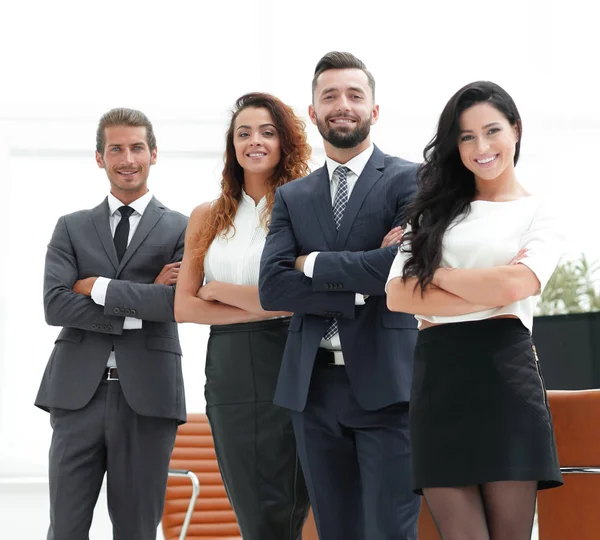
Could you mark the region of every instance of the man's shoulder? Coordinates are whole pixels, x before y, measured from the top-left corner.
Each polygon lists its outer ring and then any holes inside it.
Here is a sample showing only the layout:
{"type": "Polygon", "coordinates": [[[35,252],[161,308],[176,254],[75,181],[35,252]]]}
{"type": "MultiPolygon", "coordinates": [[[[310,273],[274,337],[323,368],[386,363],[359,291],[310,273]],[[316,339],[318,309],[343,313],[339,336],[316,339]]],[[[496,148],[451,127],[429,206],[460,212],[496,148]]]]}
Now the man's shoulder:
{"type": "Polygon", "coordinates": [[[187,224],[189,218],[184,214],[176,210],[174,210],[161,203],[156,197],[154,200],[158,208],[160,208],[163,212],[163,216],[167,218],[171,223],[177,223],[181,224],[185,227],[187,224]]]}
{"type": "Polygon", "coordinates": [[[387,154],[382,152],[383,157],[384,165],[386,172],[402,174],[416,174],[420,164],[400,157],[387,154]]]}
{"type": "Polygon", "coordinates": [[[303,192],[310,193],[314,184],[322,173],[324,167],[322,166],[317,169],[306,176],[289,182],[278,188],[283,193],[281,194],[287,196],[292,193],[295,196],[303,192]]]}

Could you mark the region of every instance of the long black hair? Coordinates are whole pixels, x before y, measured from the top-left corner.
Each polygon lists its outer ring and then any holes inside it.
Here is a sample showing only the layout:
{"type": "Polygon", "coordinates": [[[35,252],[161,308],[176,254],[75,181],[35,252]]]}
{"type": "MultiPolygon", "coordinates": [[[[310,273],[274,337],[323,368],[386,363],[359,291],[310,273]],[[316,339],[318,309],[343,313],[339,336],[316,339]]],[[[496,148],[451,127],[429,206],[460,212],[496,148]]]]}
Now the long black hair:
{"type": "Polygon", "coordinates": [[[496,84],[488,81],[477,81],[464,86],[450,99],[443,110],[439,120],[436,134],[424,149],[424,160],[418,171],[419,189],[415,198],[406,211],[407,221],[411,228],[404,236],[401,249],[410,253],[403,270],[403,279],[414,277],[423,292],[432,281],[435,271],[440,265],[442,257],[442,242],[444,234],[452,222],[462,215],[467,215],[470,209],[470,204],[476,195],[475,176],[462,163],[458,148],[460,132],[459,118],[465,110],[478,103],[489,103],[505,116],[508,121],[517,131],[517,138],[514,159],[515,166],[519,158],[521,135],[521,119],[514,101],[506,91],[496,84]]]}

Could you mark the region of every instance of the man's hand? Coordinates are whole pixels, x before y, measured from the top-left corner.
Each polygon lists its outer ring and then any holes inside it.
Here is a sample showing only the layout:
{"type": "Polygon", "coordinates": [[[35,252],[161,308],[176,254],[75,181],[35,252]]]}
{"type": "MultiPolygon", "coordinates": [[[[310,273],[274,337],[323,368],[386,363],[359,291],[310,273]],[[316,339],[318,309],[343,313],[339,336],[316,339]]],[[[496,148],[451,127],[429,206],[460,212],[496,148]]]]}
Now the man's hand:
{"type": "Polygon", "coordinates": [[[176,262],[174,263],[166,264],[156,278],[154,282],[155,284],[172,285],[176,284],[181,264],[181,262],[176,262]]]}
{"type": "Polygon", "coordinates": [[[402,239],[403,231],[402,227],[398,226],[390,230],[390,232],[385,236],[381,245],[381,248],[387,247],[392,245],[399,244],[402,239]]]}
{"type": "Polygon", "coordinates": [[[98,278],[96,277],[89,277],[81,280],[77,280],[74,284],[72,288],[73,292],[87,296],[91,296],[91,292],[94,284],[98,278]]]}
{"type": "Polygon", "coordinates": [[[308,256],[304,255],[297,258],[296,257],[295,265],[295,269],[301,272],[304,272],[304,265],[307,258],[307,257],[308,256]]]}
{"type": "Polygon", "coordinates": [[[219,286],[219,281],[211,281],[203,286],[198,290],[197,297],[203,300],[208,301],[218,301],[217,293],[219,286]]]}

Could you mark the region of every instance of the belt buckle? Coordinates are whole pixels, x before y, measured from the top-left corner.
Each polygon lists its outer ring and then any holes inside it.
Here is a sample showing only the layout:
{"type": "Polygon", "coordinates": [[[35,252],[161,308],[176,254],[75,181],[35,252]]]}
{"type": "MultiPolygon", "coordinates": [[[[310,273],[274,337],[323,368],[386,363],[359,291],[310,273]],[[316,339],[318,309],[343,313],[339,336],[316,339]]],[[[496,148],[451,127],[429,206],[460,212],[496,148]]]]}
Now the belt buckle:
{"type": "Polygon", "coordinates": [[[119,381],[117,369],[116,367],[110,367],[106,369],[108,369],[108,373],[106,379],[106,380],[111,381],[119,381]],[[117,376],[113,377],[112,375],[114,371],[117,376]]]}

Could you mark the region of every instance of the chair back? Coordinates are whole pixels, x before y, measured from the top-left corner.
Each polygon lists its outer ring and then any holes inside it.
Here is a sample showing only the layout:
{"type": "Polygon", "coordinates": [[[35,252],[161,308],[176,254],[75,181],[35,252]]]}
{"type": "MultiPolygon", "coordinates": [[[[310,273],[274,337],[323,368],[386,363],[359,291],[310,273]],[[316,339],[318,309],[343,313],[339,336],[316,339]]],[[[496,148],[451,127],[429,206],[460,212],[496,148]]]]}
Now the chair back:
{"type": "MultiPolygon", "coordinates": [[[[185,540],[242,540],[235,516],[228,499],[219,470],[215,454],[212,436],[206,414],[188,414],[187,423],[179,426],[170,463],[170,469],[185,469],[194,472],[198,477],[200,484],[200,491],[187,535],[185,540]]],[[[178,540],[192,491],[189,479],[170,477],[168,481],[162,525],[165,540],[178,540]]]]}
{"type": "MultiPolygon", "coordinates": [[[[579,540],[597,540],[600,536],[600,513],[597,508],[600,498],[600,474],[563,474],[564,486],[556,489],[545,490],[538,493],[538,520],[540,540],[563,540],[571,538],[579,540]]],[[[573,391],[548,391],[548,399],[553,419],[560,467],[600,467],[600,389],[573,391]]]]}

